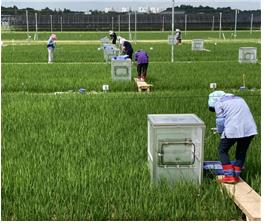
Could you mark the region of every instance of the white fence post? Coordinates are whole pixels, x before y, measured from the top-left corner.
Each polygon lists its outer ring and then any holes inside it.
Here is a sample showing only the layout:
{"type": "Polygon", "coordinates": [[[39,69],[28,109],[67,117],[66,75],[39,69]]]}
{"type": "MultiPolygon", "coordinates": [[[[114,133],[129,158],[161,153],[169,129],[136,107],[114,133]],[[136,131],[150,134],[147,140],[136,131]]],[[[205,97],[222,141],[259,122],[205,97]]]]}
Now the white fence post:
{"type": "Polygon", "coordinates": [[[253,25],[253,12],[251,15],[251,20],[250,31],[250,35],[252,35],[253,25]]]}
{"type": "Polygon", "coordinates": [[[28,14],[28,10],[26,10],[26,19],[27,33],[27,37],[29,40],[29,27],[28,14]]]}
{"type": "MultiPolygon", "coordinates": [[[[174,0],[172,0],[172,31],[171,34],[173,38],[174,35],[174,0]]],[[[172,44],[171,47],[171,62],[174,62],[174,44],[172,44]]]]}
{"type": "Polygon", "coordinates": [[[219,22],[219,38],[221,38],[222,30],[222,12],[220,12],[220,13],[219,17],[220,15],[219,22]]]}
{"type": "Polygon", "coordinates": [[[50,22],[51,28],[51,32],[53,32],[52,21],[52,15],[50,15],[50,22]]]}

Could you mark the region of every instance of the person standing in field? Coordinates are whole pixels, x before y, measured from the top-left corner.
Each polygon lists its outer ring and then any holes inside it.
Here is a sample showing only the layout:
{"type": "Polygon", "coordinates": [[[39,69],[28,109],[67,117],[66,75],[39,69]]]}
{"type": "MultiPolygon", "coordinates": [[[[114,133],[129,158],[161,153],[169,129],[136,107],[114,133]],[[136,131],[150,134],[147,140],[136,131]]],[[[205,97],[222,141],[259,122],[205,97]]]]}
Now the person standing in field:
{"type": "Polygon", "coordinates": [[[123,38],[120,38],[120,44],[123,55],[124,54],[128,55],[128,56],[132,61],[133,50],[132,46],[130,42],[123,38]]]}
{"type": "Polygon", "coordinates": [[[109,31],[109,35],[111,40],[112,40],[112,44],[116,44],[117,36],[115,32],[111,31],[109,31]]]}
{"type": "Polygon", "coordinates": [[[181,45],[181,33],[180,29],[176,29],[176,35],[177,45],[181,45]]]}
{"type": "Polygon", "coordinates": [[[220,160],[222,164],[224,175],[222,179],[219,179],[219,182],[226,183],[234,183],[239,182],[239,177],[246,158],[246,154],[252,139],[257,134],[257,130],[255,122],[248,106],[244,100],[240,97],[236,96],[232,94],[228,94],[223,91],[213,91],[209,96],[208,104],[209,110],[216,113],[216,130],[221,136],[219,148],[219,152],[220,160]],[[230,149],[236,142],[235,161],[235,165],[231,165],[228,153],[230,149]]]}
{"type": "Polygon", "coordinates": [[[147,53],[141,49],[139,50],[135,53],[135,60],[137,63],[137,71],[138,75],[137,78],[142,81],[144,81],[146,80],[147,72],[148,67],[149,57],[147,53]]]}
{"type": "Polygon", "coordinates": [[[51,34],[51,35],[48,40],[47,46],[48,52],[48,63],[52,63],[53,61],[53,54],[55,47],[55,42],[57,39],[56,35],[55,34],[51,34]]]}

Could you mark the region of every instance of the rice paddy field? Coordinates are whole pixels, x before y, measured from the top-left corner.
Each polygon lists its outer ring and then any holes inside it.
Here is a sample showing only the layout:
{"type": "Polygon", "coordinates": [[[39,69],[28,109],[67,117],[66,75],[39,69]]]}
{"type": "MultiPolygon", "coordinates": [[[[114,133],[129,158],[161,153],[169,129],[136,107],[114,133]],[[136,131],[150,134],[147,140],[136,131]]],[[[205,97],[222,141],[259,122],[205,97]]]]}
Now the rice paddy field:
{"type": "MultiPolygon", "coordinates": [[[[237,39],[233,38],[232,32],[224,31],[225,38],[218,39],[218,32],[191,32],[183,33],[183,44],[175,47],[175,59],[171,64],[171,47],[167,42],[168,32],[138,32],[136,36],[137,42],[132,42],[134,50],[143,49],[148,52],[150,60],[147,82],[154,85],[150,93],[137,93],[134,81],[111,81],[111,65],[104,62],[99,39],[108,34],[97,32],[57,32],[57,46],[54,53],[54,63],[48,65],[46,43],[50,33],[39,33],[39,41],[27,40],[27,34],[22,32],[3,32],[1,37],[3,42],[1,58],[2,127],[1,174],[1,208],[2,220],[181,220],[242,220],[243,216],[241,211],[220,187],[215,178],[204,174],[202,185],[195,185],[182,182],[170,185],[165,182],[151,184],[147,158],[147,114],[169,114],[194,113],[202,119],[206,126],[204,160],[218,160],[218,146],[220,137],[212,133],[210,129],[215,126],[215,114],[210,112],[207,107],[208,94],[212,91],[208,85],[213,82],[217,83],[217,88],[243,97],[250,107],[258,128],[258,134],[251,143],[242,177],[260,195],[261,179],[261,142],[260,133],[261,109],[260,82],[261,78],[260,31],[253,31],[252,35],[247,31],[237,32],[237,39]],[[256,47],[258,62],[254,64],[239,64],[238,59],[238,47],[256,47]],[[205,47],[208,51],[196,52],[191,50],[191,41],[195,38],[205,39],[205,47]],[[108,84],[110,89],[108,93],[102,93],[102,84],[108,84]],[[86,88],[86,93],[82,94],[78,92],[80,88],[86,88]],[[245,83],[247,90],[238,90],[245,83]]],[[[132,64],[132,77],[136,76],[136,65],[132,64]]],[[[128,32],[120,34],[128,39],[128,32]]],[[[234,150],[229,154],[234,159],[234,150]]],[[[34,33],[30,33],[33,39],[34,33]]]]}

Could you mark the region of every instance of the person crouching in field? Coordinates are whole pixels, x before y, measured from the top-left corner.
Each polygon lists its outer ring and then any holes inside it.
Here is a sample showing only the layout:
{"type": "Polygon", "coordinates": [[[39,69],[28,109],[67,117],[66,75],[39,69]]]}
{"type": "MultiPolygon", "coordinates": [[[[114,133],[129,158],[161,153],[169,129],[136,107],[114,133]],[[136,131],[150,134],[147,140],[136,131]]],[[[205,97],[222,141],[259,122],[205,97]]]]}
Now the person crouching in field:
{"type": "Polygon", "coordinates": [[[128,56],[132,61],[133,49],[131,43],[125,39],[124,38],[120,38],[120,44],[122,52],[123,53],[127,55],[128,55],[128,56]]]}
{"type": "Polygon", "coordinates": [[[252,139],[253,139],[254,135],[257,135],[257,130],[255,122],[248,106],[244,100],[240,97],[236,96],[232,94],[228,94],[223,91],[213,91],[209,96],[208,104],[209,110],[216,113],[216,131],[221,135],[221,139],[219,147],[219,154],[223,169],[224,173],[224,177],[221,179],[219,179],[219,182],[226,183],[235,183],[240,181],[239,177],[246,158],[246,154],[252,139]],[[236,142],[235,161],[235,165],[231,165],[228,153],[230,149],[236,142]]]}
{"type": "Polygon", "coordinates": [[[147,53],[141,49],[139,50],[135,53],[135,60],[137,63],[137,70],[138,76],[137,78],[142,81],[145,81],[146,79],[148,66],[149,58],[147,53]]]}
{"type": "Polygon", "coordinates": [[[48,52],[48,63],[52,63],[53,59],[53,54],[55,47],[55,42],[57,39],[56,35],[55,34],[51,34],[51,35],[48,40],[47,46],[48,52]]]}
{"type": "Polygon", "coordinates": [[[177,45],[181,45],[181,33],[180,29],[176,29],[176,35],[177,45]]]}
{"type": "Polygon", "coordinates": [[[109,31],[109,35],[111,40],[112,40],[112,44],[116,44],[117,36],[115,32],[111,31],[109,31]]]}

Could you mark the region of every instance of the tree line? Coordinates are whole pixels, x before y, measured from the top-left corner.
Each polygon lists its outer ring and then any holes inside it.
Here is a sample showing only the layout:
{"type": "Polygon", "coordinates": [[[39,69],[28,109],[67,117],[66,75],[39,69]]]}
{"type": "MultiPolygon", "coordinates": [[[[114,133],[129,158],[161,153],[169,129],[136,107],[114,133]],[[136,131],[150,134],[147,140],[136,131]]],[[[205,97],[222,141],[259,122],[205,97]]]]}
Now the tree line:
{"type": "MultiPolygon", "coordinates": [[[[55,9],[53,10],[47,7],[43,9],[39,10],[37,10],[33,8],[22,8],[20,9],[16,6],[11,7],[7,7],[1,6],[1,14],[4,15],[8,15],[25,14],[26,10],[30,13],[35,13],[35,12],[43,14],[53,15],[72,14],[83,14],[86,12],[78,11],[73,11],[69,9],[63,8],[65,9],[55,9]]],[[[230,7],[226,7],[220,8],[221,7],[215,8],[207,6],[200,6],[196,7],[189,5],[179,5],[181,6],[177,6],[174,8],[175,12],[180,11],[186,13],[215,13],[219,12],[228,13],[236,11],[230,7]]],[[[92,14],[106,14],[104,11],[96,10],[90,10],[89,13],[92,14]]],[[[262,11],[260,10],[238,10],[242,12],[260,13],[262,11]]],[[[172,8],[168,8],[164,11],[160,13],[167,13],[172,11],[172,8]]],[[[108,14],[120,14],[120,12],[109,12],[108,14]]]]}

